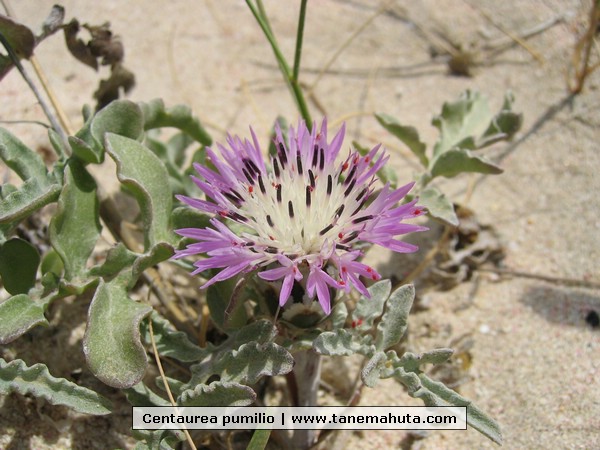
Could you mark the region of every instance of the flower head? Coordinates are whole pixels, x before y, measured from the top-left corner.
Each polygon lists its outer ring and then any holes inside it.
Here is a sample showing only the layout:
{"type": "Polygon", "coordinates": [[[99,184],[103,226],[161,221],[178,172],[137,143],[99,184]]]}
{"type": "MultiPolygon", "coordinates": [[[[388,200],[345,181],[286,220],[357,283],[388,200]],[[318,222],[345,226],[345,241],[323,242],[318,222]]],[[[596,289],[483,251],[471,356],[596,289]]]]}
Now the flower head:
{"type": "Polygon", "coordinates": [[[393,191],[387,182],[379,192],[375,191],[376,173],[389,159],[377,146],[364,156],[355,151],[338,160],[345,132],[344,125],[328,143],[326,119],[319,130],[311,133],[302,122],[296,130],[290,128],[287,141],[277,127],[275,140],[276,154],[270,157],[270,165],[266,164],[255,135],[251,129],[252,142],[229,136],[227,140],[229,148],[218,144],[219,156],[211,149],[207,149],[207,154],[216,171],[199,164],[194,166],[200,177],[192,177],[209,201],[180,196],[181,201],[193,207],[215,215],[210,222],[214,228],[197,229],[191,228],[176,230],[179,235],[199,240],[176,254],[176,258],[205,253],[207,258],[195,262],[195,274],[211,268],[224,268],[203,287],[247,271],[259,269],[258,276],[267,281],[282,280],[279,303],[285,305],[295,282],[303,282],[309,299],[317,297],[326,314],[331,310],[330,287],[350,291],[352,287],[368,297],[368,292],[361,277],[378,281],[380,275],[371,267],[356,260],[362,255],[356,244],[367,242],[401,253],[409,253],[417,250],[416,246],[394,239],[395,236],[427,229],[402,221],[423,214],[423,208],[416,207],[416,199],[401,205],[397,203],[411,190],[413,182],[393,191]],[[236,234],[226,225],[235,222],[242,225],[245,231],[236,234]]]}

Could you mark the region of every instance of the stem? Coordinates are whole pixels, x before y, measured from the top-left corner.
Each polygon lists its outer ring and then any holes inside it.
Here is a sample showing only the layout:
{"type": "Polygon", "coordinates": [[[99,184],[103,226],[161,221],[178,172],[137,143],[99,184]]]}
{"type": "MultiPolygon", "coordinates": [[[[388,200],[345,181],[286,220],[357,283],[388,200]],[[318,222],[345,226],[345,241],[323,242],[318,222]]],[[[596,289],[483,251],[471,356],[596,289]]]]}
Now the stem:
{"type": "MultiPolygon", "coordinates": [[[[247,4],[262,30],[271,46],[285,80],[291,90],[301,115],[304,120],[309,131],[312,129],[312,119],[305,99],[297,78],[287,62],[281,51],[269,25],[261,0],[257,0],[258,8],[249,0],[245,0],[247,4]]],[[[301,8],[298,33],[301,41],[303,31],[305,12],[305,7],[301,8]]],[[[297,41],[296,46],[296,57],[299,66],[301,47],[297,41]]],[[[306,3],[307,0],[303,0],[302,3],[306,3]]]]}
{"type": "Polygon", "coordinates": [[[299,73],[302,48],[303,37],[305,20],[307,0],[302,0],[301,3],[298,24],[295,53],[293,72],[293,78],[297,83],[299,80],[299,73]]]}
{"type": "MultiPolygon", "coordinates": [[[[295,381],[296,395],[295,397],[297,401],[295,406],[317,406],[317,396],[321,372],[321,356],[312,350],[300,351],[294,354],[295,360],[293,375],[295,381]]],[[[294,449],[308,449],[314,444],[316,436],[316,430],[299,429],[294,430],[292,440],[294,449]]]]}

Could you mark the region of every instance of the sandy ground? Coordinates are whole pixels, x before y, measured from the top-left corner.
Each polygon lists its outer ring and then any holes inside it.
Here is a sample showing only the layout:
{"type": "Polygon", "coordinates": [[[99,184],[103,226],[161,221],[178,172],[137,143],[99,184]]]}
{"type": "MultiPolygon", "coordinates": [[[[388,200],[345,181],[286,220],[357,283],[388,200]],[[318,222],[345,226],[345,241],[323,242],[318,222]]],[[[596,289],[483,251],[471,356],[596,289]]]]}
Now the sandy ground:
{"type": "MultiPolygon", "coordinates": [[[[506,250],[505,268],[534,274],[599,282],[600,187],[598,142],[600,70],[589,79],[584,93],[551,115],[566,96],[565,72],[589,2],[546,0],[496,2],[492,1],[427,0],[418,2],[394,1],[347,47],[312,90],[333,125],[346,120],[350,136],[370,144],[382,141],[402,156],[408,154],[376,122],[370,112],[386,112],[419,129],[423,138],[432,145],[437,134],[429,122],[445,100],[452,100],[467,88],[487,93],[494,108],[499,107],[504,91],[510,88],[517,98],[515,108],[524,113],[525,123],[517,139],[502,161],[505,174],[480,180],[476,175],[439,183],[455,201],[464,202],[469,183],[478,182],[468,204],[483,223],[494,225],[506,250]],[[507,38],[487,17],[508,31],[526,30],[559,16],[565,20],[527,41],[530,52],[517,45],[492,60],[477,51],[473,78],[450,76],[443,62],[432,62],[429,53],[433,33],[442,33],[467,47],[507,38]]],[[[584,321],[590,310],[600,311],[599,291],[536,279],[483,274],[447,292],[427,291],[427,309],[412,315],[410,348],[419,351],[446,345],[466,334],[473,342],[460,392],[497,419],[503,428],[506,449],[600,449],[600,332],[584,321]]],[[[246,135],[250,123],[264,142],[277,114],[296,121],[297,113],[262,34],[242,1],[64,1],[68,18],[77,17],[81,22],[100,23],[108,19],[125,44],[127,67],[135,73],[138,85],[129,97],[139,102],[162,96],[166,104],[186,103],[200,116],[218,141],[227,131],[246,135]]],[[[56,429],[65,412],[13,396],[0,400],[0,448],[129,448],[127,408],[108,418],[76,420],[56,429]]],[[[319,71],[352,33],[373,16],[381,2],[320,0],[309,2],[301,80],[310,86],[317,80],[319,71]]],[[[62,36],[55,36],[40,45],[37,55],[73,124],[80,126],[80,105],[90,101],[99,76],[66,56],[62,36]]],[[[432,433],[417,442],[399,432],[365,432],[342,435],[334,446],[341,448],[485,449],[497,447],[474,430],[432,433]]],[[[15,70],[0,85],[0,119],[41,119],[39,107],[15,70]]],[[[298,2],[265,0],[274,30],[286,54],[292,57],[298,2]]],[[[418,405],[391,381],[364,393],[363,405],[418,405]]],[[[23,0],[11,2],[19,19],[37,29],[54,1],[23,0]]],[[[32,147],[46,145],[42,128],[14,124],[9,127],[32,147]]],[[[372,255],[382,272],[402,277],[403,270],[389,254],[372,255]]],[[[400,179],[409,180],[416,167],[392,150],[400,179]]],[[[76,365],[82,357],[78,341],[70,345],[76,365]]],[[[314,117],[323,114],[311,103],[314,117]]]]}

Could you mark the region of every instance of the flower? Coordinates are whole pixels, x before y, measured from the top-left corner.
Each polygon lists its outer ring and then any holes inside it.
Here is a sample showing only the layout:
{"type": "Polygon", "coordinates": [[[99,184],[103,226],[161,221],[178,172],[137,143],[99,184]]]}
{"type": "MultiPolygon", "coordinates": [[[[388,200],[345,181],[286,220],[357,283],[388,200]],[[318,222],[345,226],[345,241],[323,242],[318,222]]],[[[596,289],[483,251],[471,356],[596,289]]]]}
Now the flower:
{"type": "Polygon", "coordinates": [[[258,270],[258,277],[268,281],[282,280],[279,302],[282,307],[289,299],[294,283],[304,283],[308,299],[316,297],[327,315],[331,310],[330,287],[348,292],[353,287],[366,297],[370,296],[361,277],[376,280],[382,278],[372,267],[357,261],[362,254],[357,244],[370,243],[401,253],[409,253],[418,250],[416,246],[394,239],[398,235],[428,229],[402,221],[424,214],[423,208],[416,206],[416,199],[401,205],[397,203],[410,191],[414,182],[394,190],[387,182],[379,192],[375,190],[376,174],[389,159],[377,146],[364,156],[351,150],[346,158],[337,162],[345,132],[344,125],[331,141],[327,142],[327,123],[324,119],[320,131],[310,132],[303,122],[295,130],[291,127],[286,140],[277,126],[275,141],[276,155],[270,156],[270,165],[266,165],[255,135],[251,128],[252,142],[228,135],[228,147],[218,145],[219,155],[211,149],[207,149],[208,158],[216,170],[197,164],[193,165],[200,177],[192,177],[197,186],[206,194],[207,200],[178,196],[179,200],[202,211],[215,215],[210,221],[213,228],[189,228],[177,230],[178,234],[198,241],[177,252],[175,258],[199,254],[209,256],[196,262],[193,275],[208,269],[224,268],[203,287],[244,272],[258,270]],[[230,227],[235,223],[241,231],[235,234],[230,227]]]}

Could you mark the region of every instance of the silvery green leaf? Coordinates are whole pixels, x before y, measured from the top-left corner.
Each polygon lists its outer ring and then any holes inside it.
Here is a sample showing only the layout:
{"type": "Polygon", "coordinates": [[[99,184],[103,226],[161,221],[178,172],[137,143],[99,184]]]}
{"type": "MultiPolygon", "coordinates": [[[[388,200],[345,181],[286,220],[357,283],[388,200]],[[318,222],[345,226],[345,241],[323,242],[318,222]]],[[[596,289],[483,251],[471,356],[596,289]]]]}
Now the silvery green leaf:
{"type": "Polygon", "coordinates": [[[473,155],[472,151],[462,148],[454,148],[446,151],[434,160],[431,170],[432,177],[442,176],[450,178],[465,172],[472,172],[488,174],[500,174],[504,170],[482,157],[473,155]]]}
{"type": "Polygon", "coordinates": [[[139,326],[142,319],[148,315],[153,309],[149,306],[135,302],[128,297],[126,286],[129,280],[127,276],[120,276],[108,282],[101,280],[89,308],[87,326],[83,342],[84,353],[89,367],[93,374],[106,384],[119,388],[129,387],[138,383],[144,374],[147,364],[146,352],[141,342],[139,326]]]}
{"type": "Polygon", "coordinates": [[[498,423],[488,416],[480,409],[469,400],[444,385],[443,383],[432,380],[426,374],[420,373],[419,377],[421,384],[421,388],[412,395],[422,399],[426,405],[431,406],[445,405],[454,406],[467,406],[467,421],[468,425],[474,428],[497,444],[502,444],[502,433],[498,423]]]}
{"type": "Polygon", "coordinates": [[[361,372],[361,378],[365,385],[369,387],[375,387],[380,378],[380,373],[382,368],[387,360],[387,355],[383,352],[379,351],[374,354],[364,366],[361,372]]]}
{"type": "Polygon", "coordinates": [[[206,146],[212,145],[212,140],[210,136],[202,126],[198,119],[192,115],[190,108],[184,105],[179,105],[166,109],[161,99],[155,99],[147,103],[140,103],[139,105],[143,113],[144,123],[144,129],[147,130],[155,128],[170,127],[174,127],[184,132],[198,142],[206,146]]]}
{"type": "Polygon", "coordinates": [[[161,242],[174,242],[175,238],[170,228],[170,215],[172,208],[172,195],[169,185],[167,171],[159,159],[146,147],[132,139],[111,133],[105,133],[106,150],[117,164],[117,174],[119,181],[129,189],[136,198],[140,206],[144,232],[144,240],[145,250],[149,251],[153,246],[161,242]]]}
{"type": "Polygon", "coordinates": [[[330,314],[329,319],[331,320],[332,326],[335,329],[342,328],[345,324],[348,314],[348,310],[346,304],[343,302],[337,302],[334,306],[330,314]]]}
{"type": "MultiPolygon", "coordinates": [[[[208,351],[199,347],[191,342],[185,333],[175,330],[171,324],[154,310],[150,317],[152,324],[155,343],[158,351],[161,357],[170,357],[185,362],[189,362],[201,360],[208,355],[208,351]]],[[[145,341],[150,344],[151,338],[147,321],[143,321],[141,327],[141,331],[145,341]]]]}
{"type": "Polygon", "coordinates": [[[377,327],[377,332],[375,345],[378,350],[385,350],[398,343],[406,331],[407,327],[408,315],[413,303],[415,292],[413,285],[403,285],[391,294],[386,304],[386,309],[380,322],[377,327]]]}
{"type": "Polygon", "coordinates": [[[133,386],[123,390],[129,403],[133,406],[147,407],[152,406],[171,406],[169,401],[161,397],[148,388],[144,383],[140,382],[133,386]]]}
{"type": "Polygon", "coordinates": [[[198,384],[195,388],[184,391],[177,400],[178,405],[188,407],[200,407],[217,406],[221,407],[236,406],[248,406],[255,402],[256,398],[255,392],[249,387],[235,382],[221,381],[215,381],[208,385],[204,384],[198,384]]]}
{"type": "Polygon", "coordinates": [[[418,158],[422,165],[427,169],[429,162],[425,152],[426,150],[426,145],[420,140],[418,132],[414,127],[401,125],[394,117],[386,114],[374,114],[377,120],[385,129],[404,143],[418,158]]]}
{"type": "Polygon", "coordinates": [[[83,277],[86,272],[86,263],[94,248],[100,233],[101,228],[99,220],[99,203],[96,193],[96,184],[93,178],[79,162],[74,159],[67,165],[64,175],[64,185],[58,200],[58,208],[50,223],[49,230],[51,244],[62,260],[64,265],[64,277],[68,281],[83,277]]]}
{"type": "Polygon", "coordinates": [[[333,356],[348,356],[357,353],[366,354],[370,352],[372,348],[370,344],[370,336],[363,337],[356,332],[341,328],[331,332],[323,332],[313,341],[313,347],[316,353],[333,356]]]}
{"type": "Polygon", "coordinates": [[[222,355],[214,365],[215,373],[221,374],[221,381],[230,381],[248,384],[252,384],[256,382],[263,376],[274,376],[288,373],[292,370],[294,362],[292,355],[284,348],[272,342],[261,344],[257,342],[249,342],[240,346],[237,350],[233,350],[222,355]]]}
{"type": "Polygon", "coordinates": [[[419,194],[419,205],[425,207],[430,215],[434,218],[441,220],[453,226],[458,226],[459,221],[452,203],[444,194],[435,187],[429,186],[422,190],[419,194]]]}
{"type": "Polygon", "coordinates": [[[391,291],[391,284],[390,280],[382,280],[375,283],[368,288],[371,298],[366,297],[361,295],[355,309],[352,314],[352,319],[355,329],[360,330],[368,330],[372,328],[375,320],[379,318],[383,312],[385,303],[389,296],[391,291]]]}
{"type": "Polygon", "coordinates": [[[28,296],[24,294],[19,294],[0,302],[0,344],[7,344],[23,334],[33,327],[39,325],[47,325],[48,323],[43,313],[43,308],[28,296]]]}
{"type": "Polygon", "coordinates": [[[98,415],[105,415],[111,413],[111,405],[110,401],[93,391],[62,378],[53,377],[44,364],[35,364],[29,367],[21,360],[15,360],[9,363],[0,357],[0,394],[5,395],[15,392],[24,395],[30,394],[38,398],[42,398],[54,405],[64,405],[80,413],[98,415]]]}

